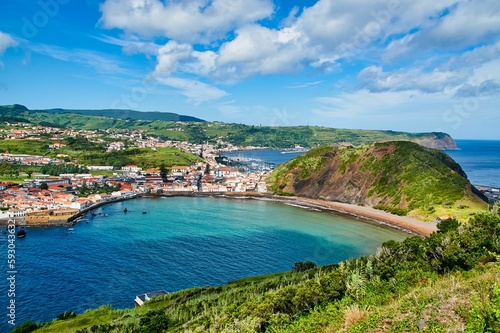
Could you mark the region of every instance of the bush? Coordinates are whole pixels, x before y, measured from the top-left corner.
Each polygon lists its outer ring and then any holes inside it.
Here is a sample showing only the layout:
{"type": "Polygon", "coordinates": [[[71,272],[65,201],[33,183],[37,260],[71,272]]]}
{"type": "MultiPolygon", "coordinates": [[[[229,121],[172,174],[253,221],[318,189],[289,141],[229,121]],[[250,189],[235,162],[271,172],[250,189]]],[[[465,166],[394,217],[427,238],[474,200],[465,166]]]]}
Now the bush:
{"type": "Polygon", "coordinates": [[[400,216],[405,216],[408,214],[409,210],[410,209],[396,207],[380,204],[376,204],[378,205],[373,206],[373,208],[385,211],[389,213],[394,214],[400,216]]]}
{"type": "Polygon", "coordinates": [[[292,272],[301,272],[309,270],[315,268],[317,265],[314,263],[310,261],[305,261],[303,262],[295,262],[295,263],[292,269],[292,272]]]}
{"type": "Polygon", "coordinates": [[[34,322],[29,320],[20,325],[15,327],[12,331],[12,333],[27,333],[35,331],[37,329],[43,325],[34,322]]]}

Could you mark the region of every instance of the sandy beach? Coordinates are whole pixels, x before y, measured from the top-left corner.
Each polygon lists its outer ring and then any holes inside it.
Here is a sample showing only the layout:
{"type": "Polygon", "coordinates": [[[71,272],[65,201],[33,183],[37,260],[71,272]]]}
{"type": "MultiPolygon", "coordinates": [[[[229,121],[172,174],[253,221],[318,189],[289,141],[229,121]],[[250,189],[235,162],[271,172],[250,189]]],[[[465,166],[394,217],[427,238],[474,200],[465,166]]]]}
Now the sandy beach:
{"type": "Polygon", "coordinates": [[[407,230],[418,235],[427,236],[429,235],[437,230],[437,224],[434,222],[424,222],[417,219],[392,214],[369,207],[321,200],[298,197],[295,201],[298,203],[302,203],[332,210],[338,212],[361,217],[383,223],[403,229],[407,230]]]}
{"type": "Polygon", "coordinates": [[[222,196],[230,198],[250,198],[264,200],[268,200],[328,211],[338,212],[371,220],[402,229],[418,235],[425,236],[429,235],[437,230],[437,224],[434,222],[424,222],[414,218],[403,216],[399,216],[369,207],[317,199],[312,199],[304,197],[287,197],[248,192],[244,193],[227,192],[222,196]]]}

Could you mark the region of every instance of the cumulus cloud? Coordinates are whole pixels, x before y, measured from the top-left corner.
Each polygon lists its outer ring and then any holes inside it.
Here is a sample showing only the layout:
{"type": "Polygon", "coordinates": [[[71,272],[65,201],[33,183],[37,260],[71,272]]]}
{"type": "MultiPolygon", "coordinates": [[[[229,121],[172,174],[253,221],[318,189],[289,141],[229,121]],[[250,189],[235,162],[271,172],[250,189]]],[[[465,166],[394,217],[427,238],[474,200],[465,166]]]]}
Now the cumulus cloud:
{"type": "MultiPolygon", "coordinates": [[[[389,61],[413,54],[417,55],[423,52],[435,50],[448,51],[455,51],[484,44],[496,39],[500,33],[500,4],[495,0],[486,0],[484,1],[437,1],[432,5],[423,1],[413,2],[412,6],[407,8],[413,12],[404,11],[401,16],[401,22],[405,22],[405,26],[400,26],[400,33],[409,33],[412,29],[414,32],[393,39],[384,51],[384,59],[389,61]],[[426,9],[427,17],[412,12],[421,13],[426,9]],[[423,7],[420,11],[414,7],[423,7]]],[[[398,27],[397,23],[394,28],[398,27]]]]}
{"type": "MultiPolygon", "coordinates": [[[[158,37],[169,40],[164,45],[145,48],[156,56],[157,64],[152,75],[166,84],[180,90],[190,99],[201,101],[205,99],[194,97],[192,82],[212,81],[220,83],[238,81],[252,76],[296,73],[305,69],[323,73],[341,69],[343,64],[350,61],[368,64],[356,75],[358,82],[357,88],[374,93],[411,91],[429,94],[441,92],[450,96],[467,94],[468,85],[479,88],[488,79],[472,79],[478,70],[500,56],[500,19],[500,6],[496,0],[473,1],[459,0],[431,0],[411,1],[389,0],[337,0],[319,0],[309,7],[291,9],[288,15],[275,25],[262,24],[262,20],[273,16],[275,9],[272,0],[186,0],[180,1],[144,0],[106,0],[101,6],[101,24],[107,28],[119,28],[126,32],[128,40],[158,37]],[[179,83],[178,77],[190,76],[190,81],[179,83]]],[[[209,98],[224,96],[224,91],[209,85],[209,98]]],[[[141,52],[139,47],[134,46],[129,53],[141,52]]]]}
{"type": "Polygon", "coordinates": [[[493,95],[500,93],[500,85],[492,80],[487,80],[482,82],[478,85],[464,84],[462,87],[458,89],[455,95],[457,97],[476,97],[480,98],[493,95]]]}
{"type": "Polygon", "coordinates": [[[100,21],[105,28],[118,28],[131,33],[146,36],[162,36],[182,42],[201,43],[209,43],[226,37],[227,33],[240,26],[255,22],[270,16],[273,12],[274,6],[272,0],[189,0],[175,1],[147,0],[106,0],[100,7],[102,14],[100,21]]]}
{"type": "Polygon", "coordinates": [[[394,91],[416,90],[428,93],[441,92],[446,89],[455,87],[465,80],[466,76],[464,72],[459,72],[435,70],[427,73],[417,69],[406,69],[390,72],[385,72],[381,66],[370,66],[365,68],[359,73],[357,77],[360,82],[361,87],[371,92],[394,91]]]}

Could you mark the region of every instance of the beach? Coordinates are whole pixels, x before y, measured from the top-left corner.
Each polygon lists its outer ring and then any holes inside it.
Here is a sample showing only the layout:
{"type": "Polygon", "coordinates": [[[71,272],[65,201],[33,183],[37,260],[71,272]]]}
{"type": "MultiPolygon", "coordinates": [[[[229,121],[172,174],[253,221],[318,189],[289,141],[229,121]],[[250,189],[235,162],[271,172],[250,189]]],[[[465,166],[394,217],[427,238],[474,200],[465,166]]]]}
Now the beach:
{"type": "Polygon", "coordinates": [[[364,218],[377,221],[388,225],[409,231],[422,236],[427,236],[436,231],[437,229],[437,223],[433,222],[424,222],[414,218],[391,214],[384,211],[378,210],[371,207],[353,205],[344,203],[327,201],[315,199],[302,198],[298,197],[295,202],[309,204],[339,212],[364,218]]]}

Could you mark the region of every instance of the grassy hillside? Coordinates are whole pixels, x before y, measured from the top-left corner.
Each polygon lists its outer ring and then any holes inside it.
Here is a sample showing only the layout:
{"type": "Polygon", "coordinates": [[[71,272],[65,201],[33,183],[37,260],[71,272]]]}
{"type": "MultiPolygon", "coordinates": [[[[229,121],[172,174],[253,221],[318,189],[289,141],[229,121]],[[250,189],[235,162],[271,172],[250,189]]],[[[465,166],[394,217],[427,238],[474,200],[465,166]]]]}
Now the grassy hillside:
{"type": "Polygon", "coordinates": [[[474,194],[474,190],[460,166],[444,152],[438,150],[426,148],[411,142],[400,141],[380,143],[353,148],[349,147],[325,147],[314,149],[278,167],[267,180],[276,194],[289,194],[355,204],[374,206],[401,215],[411,215],[431,219],[446,214],[458,217],[462,220],[467,219],[471,212],[486,209],[486,203],[474,194]]]}
{"type": "Polygon", "coordinates": [[[92,165],[111,165],[116,167],[120,167],[129,164],[134,164],[144,168],[159,167],[162,163],[167,167],[178,165],[184,165],[188,166],[203,159],[195,155],[181,151],[175,148],[160,148],[155,151],[149,148],[133,148],[117,151],[106,152],[105,146],[95,143],[90,142],[83,138],[68,138],[57,141],[68,146],[58,149],[48,149],[49,145],[54,143],[49,139],[36,141],[28,140],[0,140],[0,152],[8,152],[14,154],[29,154],[54,157],[58,154],[66,154],[69,156],[66,160],[87,166],[92,165]]]}
{"type": "Polygon", "coordinates": [[[102,130],[109,129],[132,130],[142,130],[146,134],[158,136],[173,140],[188,140],[195,143],[210,141],[214,143],[221,139],[232,144],[242,146],[253,146],[287,148],[297,145],[308,147],[339,144],[355,146],[377,142],[400,140],[413,141],[425,146],[441,149],[456,149],[455,141],[446,133],[409,133],[390,131],[340,129],[312,126],[275,127],[271,126],[251,126],[240,124],[229,124],[217,122],[190,122],[178,123],[174,121],[167,121],[168,117],[152,113],[123,110],[65,110],[59,109],[38,111],[28,109],[20,104],[10,106],[0,106],[0,120],[13,122],[20,121],[41,125],[65,128],[102,130]]]}
{"type": "Polygon", "coordinates": [[[144,112],[125,109],[113,109],[91,110],[60,109],[50,109],[46,110],[40,110],[38,111],[47,112],[53,114],[78,114],[94,116],[104,116],[112,118],[126,119],[131,120],[149,120],[172,121],[195,122],[204,122],[204,120],[190,116],[180,115],[175,113],[154,111],[150,112],[144,112]]]}
{"type": "Polygon", "coordinates": [[[377,254],[332,265],[302,271],[245,279],[220,287],[193,288],[176,292],[150,302],[141,308],[117,310],[107,306],[64,320],[56,320],[40,327],[35,332],[180,332],[270,332],[274,333],[309,332],[500,332],[500,246],[497,241],[500,234],[500,215],[482,214],[473,217],[469,223],[461,226],[455,219],[442,222],[438,231],[427,238],[411,237],[402,242],[387,241],[377,254]]]}

